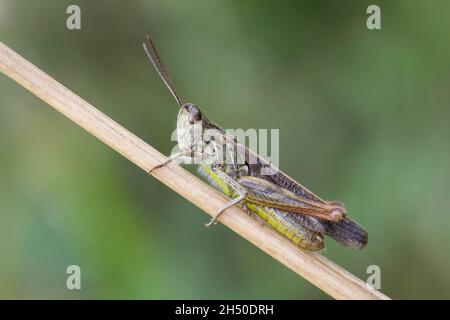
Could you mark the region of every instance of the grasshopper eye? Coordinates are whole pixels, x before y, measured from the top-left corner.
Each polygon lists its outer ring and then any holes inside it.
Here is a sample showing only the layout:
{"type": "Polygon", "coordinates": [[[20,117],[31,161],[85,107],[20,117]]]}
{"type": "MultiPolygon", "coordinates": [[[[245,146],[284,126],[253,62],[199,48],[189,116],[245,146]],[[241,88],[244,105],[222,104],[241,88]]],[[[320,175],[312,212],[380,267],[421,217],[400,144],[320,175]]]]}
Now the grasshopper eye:
{"type": "Polygon", "coordinates": [[[191,104],[187,104],[185,107],[189,113],[188,118],[189,123],[192,124],[202,120],[202,114],[201,112],[195,105],[191,104]]]}

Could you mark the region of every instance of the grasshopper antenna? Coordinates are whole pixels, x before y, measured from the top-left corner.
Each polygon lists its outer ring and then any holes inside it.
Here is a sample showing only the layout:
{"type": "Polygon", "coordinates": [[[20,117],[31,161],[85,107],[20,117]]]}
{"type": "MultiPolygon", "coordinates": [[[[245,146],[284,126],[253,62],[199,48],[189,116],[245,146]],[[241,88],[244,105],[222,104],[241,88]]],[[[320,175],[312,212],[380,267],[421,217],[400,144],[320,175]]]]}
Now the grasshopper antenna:
{"type": "Polygon", "coordinates": [[[161,79],[164,83],[175,99],[180,107],[184,105],[182,103],[177,93],[161,62],[155,47],[149,35],[146,35],[146,40],[143,44],[144,49],[149,59],[155,68],[157,72],[161,79]]]}

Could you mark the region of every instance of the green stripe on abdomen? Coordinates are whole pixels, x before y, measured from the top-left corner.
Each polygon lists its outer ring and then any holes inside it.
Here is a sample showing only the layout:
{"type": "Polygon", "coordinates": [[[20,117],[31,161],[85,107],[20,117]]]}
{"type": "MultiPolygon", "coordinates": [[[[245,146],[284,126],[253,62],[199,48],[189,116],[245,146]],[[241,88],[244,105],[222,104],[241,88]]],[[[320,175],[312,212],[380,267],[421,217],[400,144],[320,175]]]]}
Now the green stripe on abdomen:
{"type": "MultiPolygon", "coordinates": [[[[246,202],[247,208],[253,213],[265,221],[278,232],[303,249],[311,251],[316,251],[322,249],[324,246],[322,237],[318,234],[306,229],[289,217],[295,213],[290,213],[279,210],[258,205],[250,202],[246,202]]],[[[200,165],[199,170],[200,174],[206,177],[214,187],[231,198],[235,198],[237,195],[233,193],[232,189],[207,165],[200,165]]]]}

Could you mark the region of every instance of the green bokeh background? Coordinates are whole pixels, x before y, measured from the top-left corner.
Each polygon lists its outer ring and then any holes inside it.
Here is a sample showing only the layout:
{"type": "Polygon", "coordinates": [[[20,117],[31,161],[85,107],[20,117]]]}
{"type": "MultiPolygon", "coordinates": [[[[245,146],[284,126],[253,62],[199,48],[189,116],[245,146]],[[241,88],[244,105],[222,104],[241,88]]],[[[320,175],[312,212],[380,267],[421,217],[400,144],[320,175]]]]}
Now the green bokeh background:
{"type": "MultiPolygon", "coordinates": [[[[211,119],[228,128],[280,128],[280,168],[326,199],[344,200],[352,217],[366,227],[370,235],[368,247],[355,253],[328,240],[324,254],[361,278],[367,278],[366,267],[374,264],[381,267],[382,291],[393,298],[450,298],[450,211],[449,207],[450,171],[450,77],[450,1],[426,1],[268,1],[24,1],[0,0],[0,40],[159,150],[168,154],[173,146],[170,136],[176,122],[177,106],[146,59],[141,46],[145,34],[150,32],[184,101],[196,102],[211,119]],[[79,4],[82,11],[82,31],[68,31],[65,26],[67,5],[79,4]],[[379,4],[382,14],[382,30],[372,32],[366,28],[367,5],[379,4]]],[[[221,225],[208,230],[202,225],[209,217],[10,80],[0,76],[0,298],[222,298],[329,299],[327,295],[221,225]],[[82,271],[82,291],[68,291],[65,286],[67,265],[78,264],[82,271]]]]}

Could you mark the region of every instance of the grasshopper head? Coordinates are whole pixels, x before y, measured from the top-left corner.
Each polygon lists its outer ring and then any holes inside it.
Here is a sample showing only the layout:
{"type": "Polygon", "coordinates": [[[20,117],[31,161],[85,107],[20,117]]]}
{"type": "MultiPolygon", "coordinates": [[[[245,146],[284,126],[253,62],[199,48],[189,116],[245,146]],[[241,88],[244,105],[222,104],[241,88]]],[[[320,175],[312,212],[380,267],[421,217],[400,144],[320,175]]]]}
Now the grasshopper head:
{"type": "Polygon", "coordinates": [[[181,108],[178,114],[177,123],[177,140],[180,148],[184,150],[193,149],[198,146],[201,142],[203,133],[203,117],[202,113],[198,107],[190,103],[185,103],[181,108]]]}

